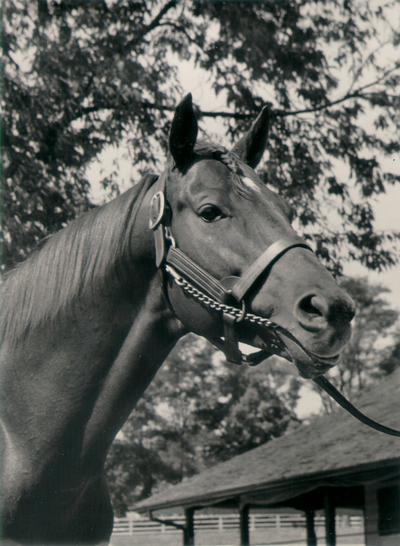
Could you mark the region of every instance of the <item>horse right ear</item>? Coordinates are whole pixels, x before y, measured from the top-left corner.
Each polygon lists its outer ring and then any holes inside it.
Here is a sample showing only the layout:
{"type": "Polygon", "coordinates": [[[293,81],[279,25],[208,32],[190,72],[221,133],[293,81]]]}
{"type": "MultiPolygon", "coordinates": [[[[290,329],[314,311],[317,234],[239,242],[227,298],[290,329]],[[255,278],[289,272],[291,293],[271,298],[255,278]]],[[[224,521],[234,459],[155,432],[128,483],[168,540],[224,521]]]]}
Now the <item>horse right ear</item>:
{"type": "Polygon", "coordinates": [[[253,168],[257,166],[263,155],[267,142],[270,114],[268,106],[264,106],[249,130],[239,141],[233,148],[232,152],[236,153],[242,160],[253,168]]]}
{"type": "Polygon", "coordinates": [[[198,133],[198,126],[193,107],[192,100],[192,96],[189,92],[176,108],[170,132],[169,141],[169,149],[177,167],[181,169],[191,160],[198,133]]]}

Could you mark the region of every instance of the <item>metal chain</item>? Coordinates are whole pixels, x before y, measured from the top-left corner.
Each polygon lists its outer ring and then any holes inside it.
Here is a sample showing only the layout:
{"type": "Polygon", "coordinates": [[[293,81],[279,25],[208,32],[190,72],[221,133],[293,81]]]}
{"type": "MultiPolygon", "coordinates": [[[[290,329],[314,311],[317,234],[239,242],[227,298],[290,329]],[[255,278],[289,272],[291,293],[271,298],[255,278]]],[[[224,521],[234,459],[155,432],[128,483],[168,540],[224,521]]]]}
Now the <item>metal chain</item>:
{"type": "Polygon", "coordinates": [[[166,265],[165,269],[168,274],[170,274],[176,284],[180,287],[194,299],[198,301],[210,309],[215,311],[230,315],[238,321],[244,321],[263,326],[266,326],[270,328],[276,328],[275,324],[267,318],[256,315],[252,313],[244,312],[240,309],[221,303],[211,298],[199,290],[181,276],[173,267],[166,265]]]}

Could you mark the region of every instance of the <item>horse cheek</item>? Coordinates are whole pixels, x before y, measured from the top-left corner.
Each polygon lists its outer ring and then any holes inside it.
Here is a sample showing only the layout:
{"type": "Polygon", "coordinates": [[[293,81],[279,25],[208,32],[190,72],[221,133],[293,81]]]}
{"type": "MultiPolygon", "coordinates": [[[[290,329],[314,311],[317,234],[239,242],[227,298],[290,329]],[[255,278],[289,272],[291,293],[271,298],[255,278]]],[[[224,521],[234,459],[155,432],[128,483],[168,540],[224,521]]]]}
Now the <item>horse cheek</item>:
{"type": "Polygon", "coordinates": [[[183,292],[176,284],[173,283],[168,286],[168,298],[176,316],[184,325],[186,329],[198,335],[211,339],[222,336],[222,323],[219,312],[208,310],[205,305],[198,302],[183,292]]]}

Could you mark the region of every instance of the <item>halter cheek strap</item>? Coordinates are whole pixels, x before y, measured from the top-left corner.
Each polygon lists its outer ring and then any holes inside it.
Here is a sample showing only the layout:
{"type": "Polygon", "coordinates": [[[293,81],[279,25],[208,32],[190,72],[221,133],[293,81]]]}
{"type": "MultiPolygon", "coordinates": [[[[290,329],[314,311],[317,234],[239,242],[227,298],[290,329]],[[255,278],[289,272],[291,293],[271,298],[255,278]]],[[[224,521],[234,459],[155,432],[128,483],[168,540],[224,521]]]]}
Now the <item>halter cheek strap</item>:
{"type": "Polygon", "coordinates": [[[287,252],[292,249],[298,247],[304,248],[312,251],[312,249],[301,239],[297,237],[291,237],[289,238],[283,238],[271,244],[249,267],[238,280],[232,289],[232,294],[238,302],[242,301],[257,280],[266,270],[270,270],[275,263],[287,252]]]}
{"type": "Polygon", "coordinates": [[[149,227],[153,232],[155,245],[156,259],[155,259],[157,268],[160,268],[165,258],[167,251],[165,225],[164,226],[166,207],[166,201],[164,189],[165,182],[159,181],[158,184],[161,184],[162,189],[154,194],[151,200],[150,207],[149,227]]]}

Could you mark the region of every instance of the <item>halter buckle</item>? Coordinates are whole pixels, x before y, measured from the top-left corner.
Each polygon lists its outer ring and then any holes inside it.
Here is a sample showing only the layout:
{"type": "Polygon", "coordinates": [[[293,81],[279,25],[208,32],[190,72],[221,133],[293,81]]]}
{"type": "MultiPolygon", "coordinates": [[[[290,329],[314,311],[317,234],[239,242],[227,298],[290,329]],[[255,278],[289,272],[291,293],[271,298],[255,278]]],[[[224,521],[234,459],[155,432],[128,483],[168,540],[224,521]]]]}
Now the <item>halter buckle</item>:
{"type": "Polygon", "coordinates": [[[150,209],[149,228],[154,231],[159,226],[162,221],[164,217],[165,209],[165,194],[161,191],[157,191],[153,196],[150,203],[150,209]]]}

